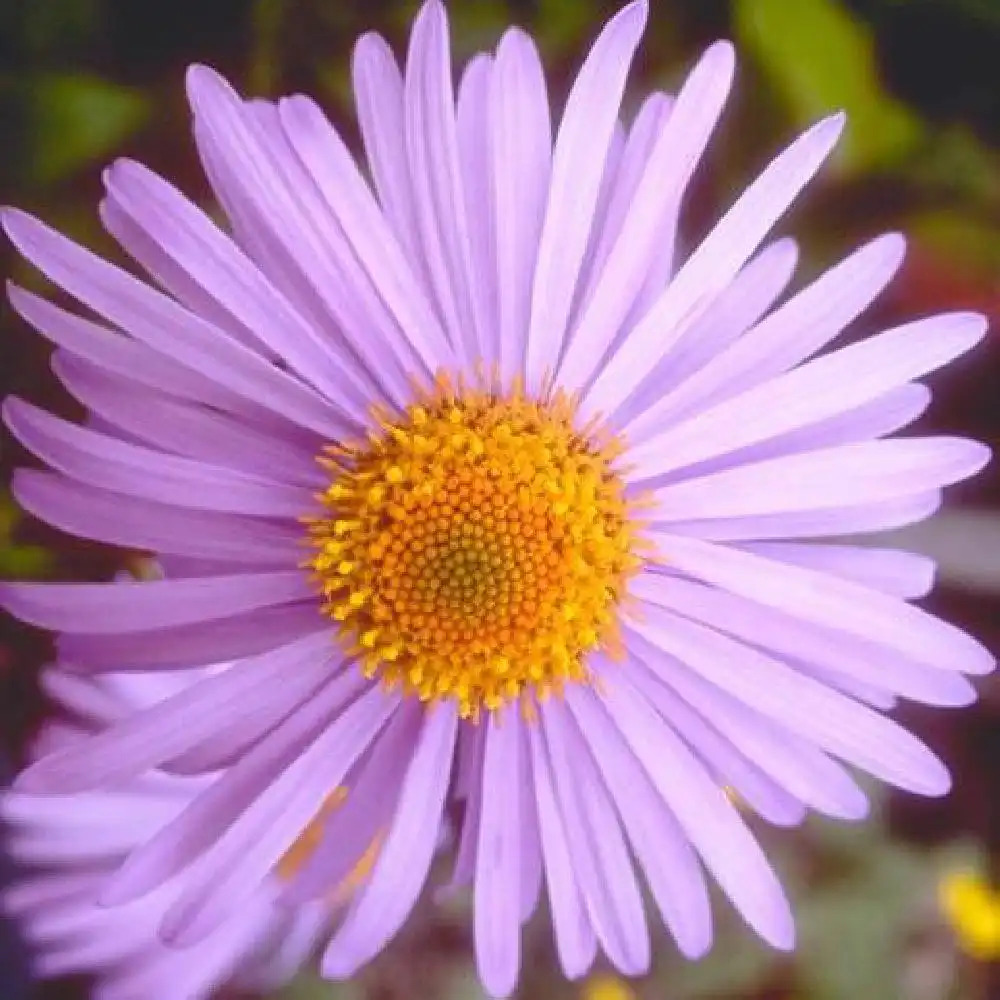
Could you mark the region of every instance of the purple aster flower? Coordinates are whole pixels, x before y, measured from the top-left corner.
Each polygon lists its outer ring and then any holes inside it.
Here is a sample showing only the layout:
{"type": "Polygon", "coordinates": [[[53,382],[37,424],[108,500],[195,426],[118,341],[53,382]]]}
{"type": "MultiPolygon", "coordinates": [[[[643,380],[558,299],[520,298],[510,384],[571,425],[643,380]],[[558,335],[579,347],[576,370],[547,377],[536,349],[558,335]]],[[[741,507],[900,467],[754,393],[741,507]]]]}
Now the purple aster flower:
{"type": "Polygon", "coordinates": [[[682,196],[716,125],[734,73],[732,47],[712,45],[674,98],[654,93],[627,128],[619,122],[622,88],[647,15],[644,2],[626,6],[596,39],[554,129],[536,47],[516,28],[468,64],[453,94],[444,8],[431,0],[416,19],[403,74],[380,37],[362,37],[353,60],[359,119],[374,191],[321,111],[307,97],[245,102],[205,67],[188,75],[196,141],[228,233],[145,167],[120,161],[107,172],[102,221],[155,284],[132,277],[15,210],[5,214],[6,231],[23,254],[92,314],[85,318],[13,288],[13,305],[57,346],[55,371],[94,418],[79,428],[15,399],[5,406],[9,427],[52,471],[20,471],[14,489],[27,510],[71,533],[157,553],[167,578],[128,585],[8,585],[2,599],[21,618],[61,633],[61,656],[79,672],[233,665],[29,768],[21,787],[47,793],[107,787],[154,767],[226,771],[129,858],[105,891],[108,901],[132,901],[186,872],[159,929],[175,945],[199,941],[249,900],[320,812],[319,844],[285,881],[288,904],[323,898],[376,842],[370,873],[326,944],[320,967],[328,977],[349,977],[398,931],[426,883],[446,806],[461,815],[452,886],[472,885],[477,966],[492,994],[510,993],[518,976],[520,931],[545,888],[564,972],[579,977],[601,951],[623,973],[642,974],[651,958],[641,878],[684,955],[703,955],[713,934],[703,864],[749,924],[778,949],[793,946],[793,922],[781,888],[727,790],[771,823],[796,825],[807,810],[857,820],[867,803],[846,764],[921,795],[943,795],[949,774],[930,751],[883,714],[900,697],[937,705],[966,705],[976,694],[963,675],[989,672],[994,661],[977,642],[911,604],[931,587],[931,563],[912,554],[829,540],[917,521],[937,508],[943,487],[977,472],[988,456],[981,444],[947,437],[892,438],[927,406],[923,376],[975,345],[985,330],[979,315],[931,316],[824,353],[890,281],[904,254],[899,235],[880,236],[781,303],[797,257],[791,240],[763,241],[831,151],[844,122],[836,115],[811,128],[771,162],[686,260],[673,255],[682,196]],[[321,814],[337,787],[350,789],[342,808],[321,814]]]}
{"type": "MultiPolygon", "coordinates": [[[[234,977],[247,988],[271,989],[289,980],[310,957],[331,919],[331,907],[321,901],[291,910],[276,903],[281,885],[275,878],[260,886],[227,921],[187,951],[166,947],[158,938],[158,928],[184,874],[173,884],[118,907],[99,905],[105,883],[135,846],[142,844],[214,783],[215,776],[170,774],[152,770],[109,789],[45,797],[10,791],[0,792],[0,819],[7,850],[19,867],[15,880],[0,891],[0,907],[14,919],[32,950],[36,975],[44,977],[83,972],[96,976],[93,996],[101,1000],[200,1000],[211,995],[218,985],[234,977]]],[[[52,666],[41,677],[51,697],[68,712],[68,718],[47,725],[36,749],[69,752],[92,732],[153,705],[216,671],[203,670],[85,676],[52,666]]]]}

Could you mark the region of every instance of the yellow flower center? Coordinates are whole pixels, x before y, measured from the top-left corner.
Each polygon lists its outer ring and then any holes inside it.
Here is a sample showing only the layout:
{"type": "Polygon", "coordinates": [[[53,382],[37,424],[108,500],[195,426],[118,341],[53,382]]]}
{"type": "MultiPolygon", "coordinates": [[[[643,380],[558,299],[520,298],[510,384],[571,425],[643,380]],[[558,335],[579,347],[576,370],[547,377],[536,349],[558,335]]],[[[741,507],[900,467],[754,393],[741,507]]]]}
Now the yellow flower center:
{"type": "Polygon", "coordinates": [[[543,403],[526,398],[517,388],[502,398],[486,390],[455,389],[446,377],[439,377],[434,391],[396,416],[377,415],[377,429],[363,442],[331,446],[321,460],[331,473],[331,483],[322,498],[327,512],[308,526],[315,551],[310,562],[325,596],[324,611],[340,624],[343,636],[366,672],[425,700],[455,698],[462,716],[474,719],[530,692],[542,698],[564,683],[588,681],[587,653],[616,644],[616,609],[628,576],[638,564],[633,506],[613,465],[619,449],[613,439],[601,440],[594,427],[576,429],[572,400],[558,393],[543,403]]]}

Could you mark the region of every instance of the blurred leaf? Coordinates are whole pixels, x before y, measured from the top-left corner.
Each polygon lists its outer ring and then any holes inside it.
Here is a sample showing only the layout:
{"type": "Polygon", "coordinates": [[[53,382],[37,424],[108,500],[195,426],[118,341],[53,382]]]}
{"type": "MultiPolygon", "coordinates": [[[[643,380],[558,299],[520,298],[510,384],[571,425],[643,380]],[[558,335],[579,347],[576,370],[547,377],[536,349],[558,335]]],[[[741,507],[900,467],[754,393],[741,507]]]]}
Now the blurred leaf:
{"type": "Polygon", "coordinates": [[[288,985],[272,994],[272,1000],[363,1000],[363,994],[360,987],[350,982],[339,982],[326,980],[314,975],[304,974],[297,977],[288,985]]]}
{"type": "Polygon", "coordinates": [[[748,997],[756,994],[774,967],[775,955],[755,938],[744,926],[740,925],[731,934],[718,935],[713,954],[704,960],[693,962],[685,961],[670,964],[666,979],[670,993],[662,995],[687,1000],[722,1000],[726,998],[748,997]]]}
{"type": "Polygon", "coordinates": [[[37,78],[30,85],[32,136],[31,168],[34,179],[39,184],[51,183],[62,179],[89,164],[107,156],[144,122],[149,112],[148,99],[137,91],[88,75],[53,75],[37,78]]]}
{"type": "Polygon", "coordinates": [[[254,40],[250,58],[250,68],[248,74],[249,89],[256,94],[274,94],[276,79],[280,71],[279,40],[284,6],[280,0],[256,0],[253,9],[252,20],[254,40]]]}
{"type": "Polygon", "coordinates": [[[599,19],[593,0],[539,0],[533,27],[533,34],[540,48],[546,56],[553,57],[579,48],[581,41],[590,35],[599,19]]]}
{"type": "Polygon", "coordinates": [[[449,983],[442,995],[441,1000],[487,1000],[487,996],[474,970],[467,966],[458,969],[450,979],[449,983]]]}
{"type": "Polygon", "coordinates": [[[988,211],[1000,212],[1000,162],[995,151],[986,146],[971,132],[959,127],[935,131],[933,139],[921,152],[921,156],[907,164],[907,175],[928,194],[944,200],[974,204],[988,211]]]}
{"type": "Polygon", "coordinates": [[[995,276],[1000,273],[1000,227],[981,217],[949,210],[931,210],[909,216],[907,230],[911,237],[955,265],[969,267],[986,276],[995,276]]]}
{"type": "Polygon", "coordinates": [[[40,546],[11,546],[0,550],[0,578],[18,580],[36,580],[50,576],[54,566],[54,558],[52,553],[40,546]]]}
{"type": "Polygon", "coordinates": [[[474,3],[456,4],[448,5],[456,54],[460,59],[475,51],[495,48],[503,31],[510,25],[510,13],[505,0],[478,0],[474,3]]]}
{"type": "Polygon", "coordinates": [[[16,39],[22,56],[31,53],[50,53],[59,48],[72,48],[86,41],[102,28],[101,0],[31,0],[23,3],[0,3],[0,36],[7,40],[16,39]]]}
{"type": "Polygon", "coordinates": [[[841,1000],[848,997],[894,998],[900,996],[902,956],[913,907],[933,883],[933,869],[926,858],[907,849],[885,843],[869,852],[866,868],[856,876],[813,891],[800,900],[798,908],[800,975],[810,1000],[841,1000]]]}
{"type": "MultiPolygon", "coordinates": [[[[974,17],[988,23],[1000,24],[1000,4],[995,0],[946,0],[947,5],[955,14],[974,17]]],[[[885,0],[887,6],[915,6],[921,2],[923,6],[942,5],[940,0],[898,0],[885,0]]]]}
{"type": "Polygon", "coordinates": [[[835,166],[844,174],[859,173],[896,162],[912,150],[922,136],[922,125],[916,116],[882,89],[875,64],[873,41],[868,29],[835,0],[734,0],[735,32],[745,48],[753,53],[800,125],[808,124],[840,107],[848,112],[849,122],[835,166]]]}
{"type": "Polygon", "coordinates": [[[54,567],[54,554],[40,546],[14,544],[12,537],[21,518],[20,509],[9,494],[3,493],[0,497],[0,579],[39,579],[50,575],[54,567]]]}

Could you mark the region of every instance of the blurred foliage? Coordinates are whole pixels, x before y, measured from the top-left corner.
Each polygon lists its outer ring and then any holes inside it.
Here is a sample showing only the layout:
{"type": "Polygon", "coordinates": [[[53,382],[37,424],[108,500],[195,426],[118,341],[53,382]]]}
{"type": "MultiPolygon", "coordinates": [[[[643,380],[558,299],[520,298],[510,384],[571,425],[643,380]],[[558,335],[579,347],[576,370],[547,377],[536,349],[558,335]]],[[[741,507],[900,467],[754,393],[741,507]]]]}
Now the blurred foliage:
{"type": "Polygon", "coordinates": [[[145,120],[149,111],[148,99],[139,92],[84,74],[46,74],[27,81],[19,81],[18,88],[23,90],[29,128],[25,142],[30,154],[24,163],[31,163],[33,184],[43,185],[58,182],[91,163],[101,162],[116,150],[145,120]]]}
{"type": "Polygon", "coordinates": [[[49,576],[55,564],[54,553],[46,547],[18,542],[15,535],[16,527],[23,515],[19,507],[8,493],[0,493],[0,579],[40,579],[49,576]]]}
{"type": "Polygon", "coordinates": [[[791,4],[784,0],[736,0],[734,11],[737,38],[746,50],[755,56],[801,127],[839,107],[847,112],[850,126],[838,151],[838,165],[846,175],[898,163],[903,157],[912,154],[923,133],[919,117],[885,92],[877,75],[872,30],[833,0],[799,0],[791,4]]]}
{"type": "MultiPolygon", "coordinates": [[[[628,106],[651,87],[673,87],[707,41],[732,36],[741,49],[741,69],[733,105],[687,205],[686,228],[699,233],[769,155],[796,130],[840,107],[851,117],[842,150],[788,225],[803,239],[809,270],[883,229],[903,229],[912,236],[910,261],[875,321],[946,308],[979,307],[1000,320],[1000,0],[653,0],[649,31],[633,77],[628,106]]],[[[183,92],[183,66],[198,59],[217,65],[246,92],[271,96],[298,89],[319,96],[351,141],[350,46],[361,31],[380,29],[402,53],[416,0],[0,0],[0,200],[27,205],[90,246],[114,252],[94,219],[102,165],[119,154],[141,158],[202,200],[208,192],[192,149],[183,92]]],[[[811,822],[801,832],[760,831],[799,913],[800,944],[794,956],[778,955],[756,941],[726,904],[718,901],[718,942],[706,961],[684,963],[661,931],[652,974],[633,985],[637,1000],[994,1000],[1000,993],[995,971],[962,955],[937,903],[940,880],[967,863],[979,871],[1000,872],[1000,823],[984,801],[998,786],[995,762],[970,735],[997,731],[1000,698],[987,681],[983,706],[961,715],[936,714],[932,743],[954,762],[963,761],[956,794],[893,825],[894,807],[859,826],[811,822]]],[[[471,968],[467,913],[425,907],[397,942],[352,984],[331,984],[306,975],[278,994],[284,1000],[474,1000],[483,997],[471,968]]],[[[556,97],[563,96],[588,39],[618,4],[613,0],[450,0],[458,59],[495,41],[509,22],[523,25],[539,40],[556,97]]],[[[106,577],[127,559],[22,520],[8,496],[0,496],[0,577],[106,577]]],[[[931,418],[935,427],[1000,441],[1000,370],[996,347],[985,348],[975,370],[950,376],[931,418]]],[[[47,372],[46,346],[7,312],[3,315],[4,375],[18,390],[63,410],[67,404],[47,372]]],[[[585,1000],[584,985],[565,982],[559,972],[543,913],[526,931],[521,1000],[585,1000]]],[[[952,616],[1000,643],[995,594],[977,604],[964,595],[950,596],[952,616]]],[[[0,662],[37,663],[43,654],[20,629],[0,652],[0,662]]],[[[983,478],[973,501],[996,503],[997,471],[983,478]]],[[[42,286],[5,248],[4,272],[42,286]]],[[[15,695],[0,688],[0,706],[24,706],[26,680],[15,695]]],[[[20,457],[9,447],[1,458],[8,466],[20,457]]]]}

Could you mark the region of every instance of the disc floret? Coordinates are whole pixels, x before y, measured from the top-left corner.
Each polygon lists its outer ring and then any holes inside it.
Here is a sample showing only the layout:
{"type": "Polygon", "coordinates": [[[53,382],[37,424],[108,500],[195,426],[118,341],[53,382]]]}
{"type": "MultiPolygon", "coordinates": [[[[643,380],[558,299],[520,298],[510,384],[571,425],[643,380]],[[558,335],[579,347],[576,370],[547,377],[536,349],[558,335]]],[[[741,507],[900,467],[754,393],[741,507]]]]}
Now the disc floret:
{"type": "Polygon", "coordinates": [[[573,401],[559,392],[543,402],[530,399],[517,389],[504,396],[485,390],[456,389],[442,376],[433,391],[395,416],[380,414],[366,441],[329,447],[322,459],[332,478],[322,498],[326,513],[308,525],[315,551],[310,561],[324,596],[323,611],[335,620],[366,674],[416,694],[423,702],[454,697],[464,718],[476,718],[530,692],[544,698],[554,686],[589,680],[587,653],[616,643],[617,609],[627,578],[637,566],[634,513],[614,464],[620,448],[614,439],[601,440],[594,428],[576,429],[573,401]]]}

